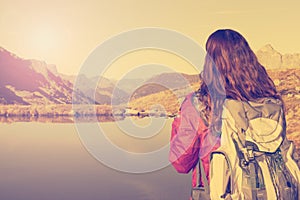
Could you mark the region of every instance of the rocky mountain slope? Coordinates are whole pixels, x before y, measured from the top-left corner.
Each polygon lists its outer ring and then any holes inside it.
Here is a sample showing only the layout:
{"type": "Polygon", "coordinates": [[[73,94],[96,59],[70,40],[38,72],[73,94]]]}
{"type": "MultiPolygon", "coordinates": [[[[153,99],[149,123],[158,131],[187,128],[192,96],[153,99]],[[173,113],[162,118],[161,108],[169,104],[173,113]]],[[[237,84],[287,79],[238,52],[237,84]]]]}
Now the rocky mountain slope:
{"type": "Polygon", "coordinates": [[[269,43],[268,45],[266,45],[256,52],[256,54],[260,63],[268,69],[287,69],[300,68],[300,53],[290,54],[282,54],[274,49],[269,43]]]}
{"type": "Polygon", "coordinates": [[[195,83],[199,83],[199,76],[197,75],[190,75],[178,73],[165,73],[153,77],[148,80],[144,82],[142,86],[137,88],[131,95],[131,99],[136,99],[167,90],[173,91],[177,90],[181,88],[186,88],[186,89],[190,88],[191,85],[195,83]]]}
{"type": "Polygon", "coordinates": [[[75,80],[77,80],[79,84],[84,86],[81,91],[76,91],[74,103],[79,104],[93,103],[98,104],[110,104],[111,100],[112,91],[121,102],[123,96],[127,95],[126,93],[119,89],[109,80],[102,77],[99,79],[96,77],[89,78],[82,76],[77,77],[75,76],[66,76],[58,73],[55,65],[50,65],[42,61],[34,60],[29,60],[23,59],[8,51],[0,47],[0,104],[38,105],[59,104],[72,104],[73,86],[75,80]],[[96,96],[95,101],[92,100],[94,96],[94,88],[90,88],[95,82],[99,82],[95,95],[96,96]]]}
{"type": "Polygon", "coordinates": [[[34,104],[32,103],[41,104],[54,104],[71,103],[72,99],[70,94],[72,94],[72,84],[68,81],[63,80],[62,78],[54,74],[50,69],[55,70],[55,66],[48,66],[45,62],[34,60],[28,60],[22,59],[2,48],[0,48],[0,72],[1,70],[0,79],[0,104],[34,104]]]}

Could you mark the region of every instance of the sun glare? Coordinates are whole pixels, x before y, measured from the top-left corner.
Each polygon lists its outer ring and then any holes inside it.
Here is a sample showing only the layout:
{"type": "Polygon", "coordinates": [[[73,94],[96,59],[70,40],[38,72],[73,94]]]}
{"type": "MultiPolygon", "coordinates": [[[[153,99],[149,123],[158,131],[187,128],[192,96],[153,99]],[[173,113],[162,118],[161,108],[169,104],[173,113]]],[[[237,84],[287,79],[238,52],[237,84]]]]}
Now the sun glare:
{"type": "Polygon", "coordinates": [[[41,52],[47,52],[52,50],[58,46],[58,44],[62,41],[59,41],[60,39],[58,32],[58,31],[51,27],[46,27],[37,27],[37,29],[33,32],[32,33],[32,43],[33,47],[37,50],[41,52]]]}

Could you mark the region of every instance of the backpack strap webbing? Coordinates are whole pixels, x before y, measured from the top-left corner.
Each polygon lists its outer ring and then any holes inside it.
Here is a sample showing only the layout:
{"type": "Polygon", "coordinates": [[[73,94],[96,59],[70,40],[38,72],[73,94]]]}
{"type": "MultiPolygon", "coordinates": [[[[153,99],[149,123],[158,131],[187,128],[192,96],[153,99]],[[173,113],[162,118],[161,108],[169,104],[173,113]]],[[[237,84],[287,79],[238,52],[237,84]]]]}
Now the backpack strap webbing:
{"type": "Polygon", "coordinates": [[[208,183],[208,179],[207,179],[203,164],[203,163],[200,157],[199,156],[199,161],[197,171],[197,188],[200,184],[199,180],[202,180],[204,189],[207,194],[211,193],[210,192],[209,186],[208,183]]]}
{"type": "Polygon", "coordinates": [[[232,173],[233,173],[232,167],[230,161],[226,152],[221,150],[217,150],[213,151],[210,155],[210,160],[214,159],[213,158],[214,153],[215,154],[219,154],[223,155],[226,161],[228,167],[229,173],[230,174],[229,177],[226,188],[226,191],[224,191],[224,194],[220,197],[226,199],[227,196],[232,194],[233,190],[233,180],[232,176],[233,177],[232,173]]]}
{"type": "Polygon", "coordinates": [[[249,183],[251,187],[251,191],[250,192],[252,197],[254,197],[263,196],[265,192],[265,188],[264,181],[261,169],[257,162],[256,158],[261,156],[265,154],[262,152],[256,151],[254,146],[248,142],[245,141],[245,135],[242,129],[241,131],[237,132],[233,132],[232,136],[235,146],[240,162],[240,166],[248,175],[249,179],[249,183]]]}

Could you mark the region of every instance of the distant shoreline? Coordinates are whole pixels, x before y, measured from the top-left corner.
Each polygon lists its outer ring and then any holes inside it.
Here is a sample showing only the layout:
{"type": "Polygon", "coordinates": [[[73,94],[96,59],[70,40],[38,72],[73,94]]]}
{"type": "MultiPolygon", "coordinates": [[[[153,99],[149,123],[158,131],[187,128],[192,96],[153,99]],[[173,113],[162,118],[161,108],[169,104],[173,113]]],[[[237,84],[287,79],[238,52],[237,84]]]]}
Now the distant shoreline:
{"type": "Polygon", "coordinates": [[[78,121],[100,121],[114,121],[123,119],[127,117],[137,117],[141,118],[154,116],[155,117],[173,117],[177,114],[171,113],[155,112],[151,111],[127,109],[121,106],[114,108],[108,105],[78,105],[66,104],[60,104],[56,105],[51,105],[0,105],[0,122],[9,122],[22,121],[26,122],[37,121],[42,121],[48,122],[55,121],[70,122],[70,123],[78,121]]]}

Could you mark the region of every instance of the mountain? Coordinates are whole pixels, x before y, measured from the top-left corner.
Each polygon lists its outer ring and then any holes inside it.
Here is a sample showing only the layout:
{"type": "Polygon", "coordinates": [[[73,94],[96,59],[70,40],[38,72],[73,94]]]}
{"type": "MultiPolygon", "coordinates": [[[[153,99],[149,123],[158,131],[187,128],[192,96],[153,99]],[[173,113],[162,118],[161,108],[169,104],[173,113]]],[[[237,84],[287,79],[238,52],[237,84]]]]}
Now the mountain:
{"type": "Polygon", "coordinates": [[[268,69],[285,69],[300,68],[300,53],[290,54],[282,54],[274,49],[271,44],[267,44],[256,52],[256,54],[260,63],[268,69]]]}
{"type": "Polygon", "coordinates": [[[122,90],[129,94],[130,94],[136,90],[134,89],[140,88],[138,87],[142,86],[145,81],[143,78],[126,78],[116,81],[117,80],[113,81],[115,83],[116,87],[117,87],[122,90]]]}
{"type": "Polygon", "coordinates": [[[282,58],[282,67],[285,68],[290,68],[288,69],[296,68],[300,68],[300,53],[295,53],[297,54],[284,54],[282,58]]]}
{"type": "MultiPolygon", "coordinates": [[[[23,59],[8,51],[0,47],[0,72],[1,70],[0,79],[0,104],[10,104],[33,105],[60,104],[72,104],[73,83],[65,79],[58,73],[55,65],[50,65],[42,61],[34,60],[29,60],[23,59]]],[[[87,96],[84,91],[75,91],[76,100],[73,103],[81,104],[94,103],[91,97],[87,96]]],[[[100,104],[97,101],[95,103],[100,104]]]]}
{"type": "Polygon", "coordinates": [[[117,87],[116,86],[113,82],[108,79],[104,77],[93,77],[89,78],[82,74],[76,77],[72,80],[72,83],[78,85],[80,89],[80,91],[84,93],[85,95],[86,96],[92,99],[95,97],[96,104],[108,104],[106,105],[112,104],[110,103],[117,104],[124,103],[128,97],[128,93],[117,87]],[[96,85],[96,90],[92,87],[96,85]]]}
{"type": "MultiPolygon", "coordinates": [[[[22,59],[2,48],[0,50],[0,69],[1,73],[0,78],[0,103],[3,104],[34,104],[32,103],[52,104],[71,103],[72,99],[70,94],[72,94],[72,85],[70,82],[62,80],[59,76],[57,76],[49,70],[47,65],[45,62],[34,60],[28,60],[22,59]]],[[[49,68],[54,69],[53,66],[49,67],[49,68]]]]}
{"type": "Polygon", "coordinates": [[[199,76],[197,75],[190,75],[179,73],[162,73],[164,74],[157,75],[149,79],[142,84],[141,87],[137,88],[132,95],[132,99],[136,99],[145,96],[152,94],[153,94],[166,90],[174,91],[180,89],[184,88],[187,90],[192,87],[190,86],[195,83],[199,83],[199,76]]]}

